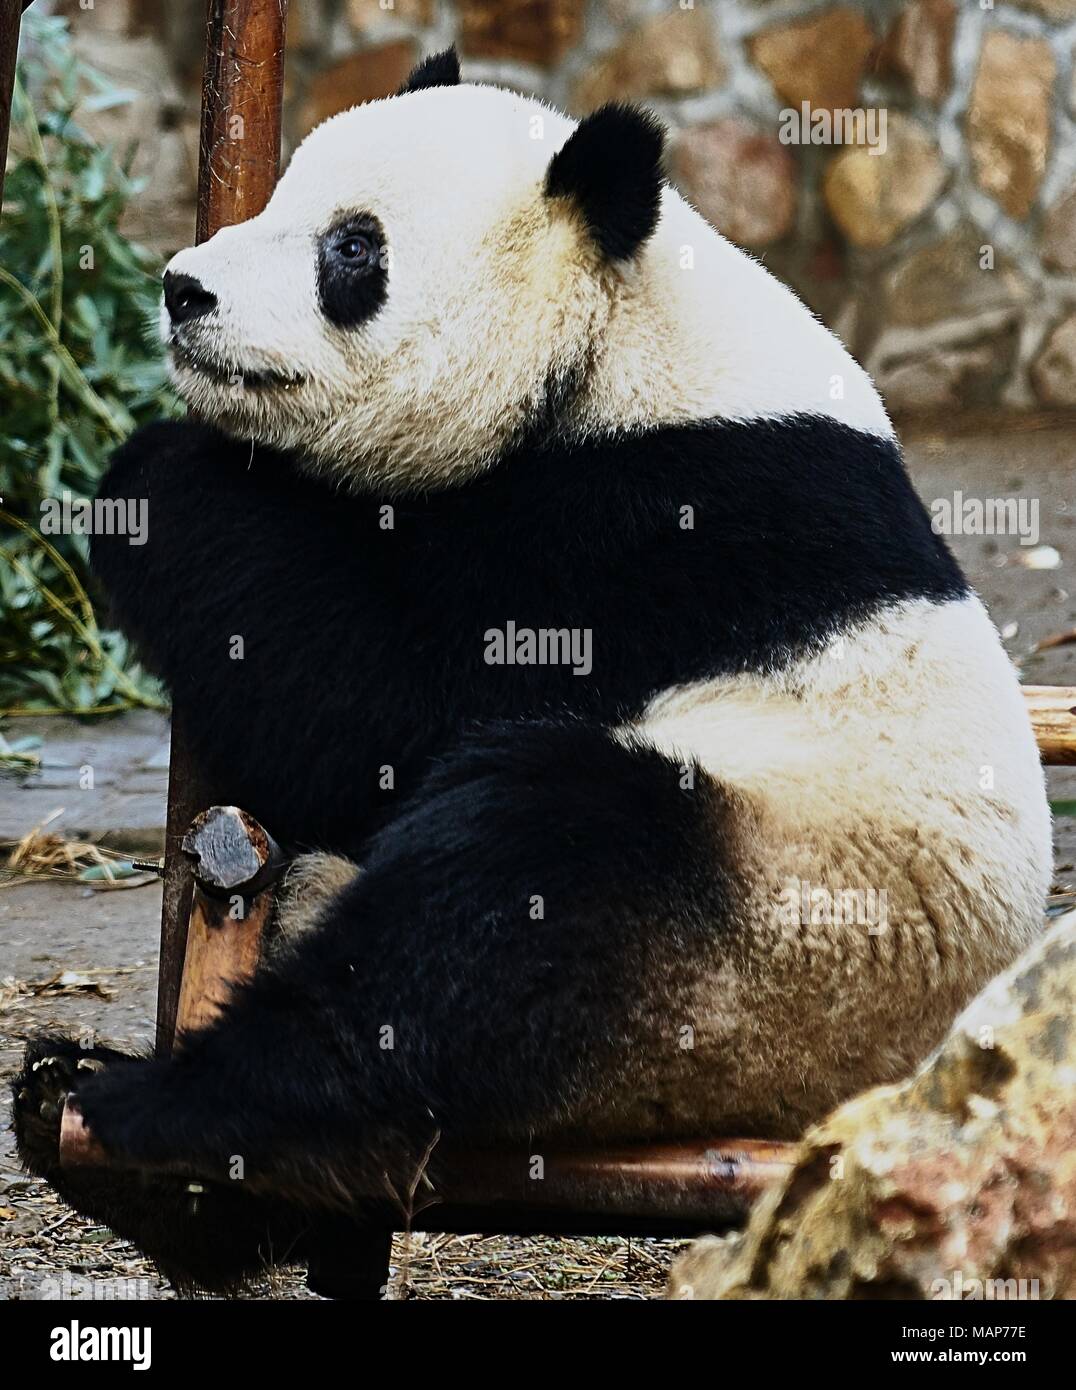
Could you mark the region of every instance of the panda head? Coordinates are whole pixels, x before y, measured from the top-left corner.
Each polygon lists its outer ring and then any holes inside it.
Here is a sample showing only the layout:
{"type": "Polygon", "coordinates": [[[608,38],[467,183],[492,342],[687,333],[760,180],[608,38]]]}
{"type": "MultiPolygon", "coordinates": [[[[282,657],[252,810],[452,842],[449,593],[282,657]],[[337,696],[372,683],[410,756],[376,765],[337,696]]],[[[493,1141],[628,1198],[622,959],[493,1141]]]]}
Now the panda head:
{"type": "Polygon", "coordinates": [[[497,88],[462,84],[452,51],[422,63],[398,96],[352,109],[319,126],[298,149],[263,213],[175,256],[166,269],[162,326],[176,384],[194,410],[234,434],[298,450],[314,464],[360,485],[443,486],[473,474],[523,433],[570,415],[607,336],[609,323],[658,223],[662,199],[662,129],[647,112],[607,106],[578,125],[544,105],[497,88]]]}
{"type": "Polygon", "coordinates": [[[347,486],[402,490],[444,487],[471,477],[521,439],[555,431],[567,439],[664,423],[821,413],[886,436],[893,432],[873,384],[833,335],[763,266],[719,236],[662,178],[663,129],[647,112],[613,104],[577,123],[537,101],[494,87],[462,84],[454,51],[423,62],[398,96],[349,110],[319,126],[299,148],[263,213],[173,257],[166,271],[162,323],[177,385],[194,410],[234,435],[292,449],[311,467],[333,473],[347,486]]]}

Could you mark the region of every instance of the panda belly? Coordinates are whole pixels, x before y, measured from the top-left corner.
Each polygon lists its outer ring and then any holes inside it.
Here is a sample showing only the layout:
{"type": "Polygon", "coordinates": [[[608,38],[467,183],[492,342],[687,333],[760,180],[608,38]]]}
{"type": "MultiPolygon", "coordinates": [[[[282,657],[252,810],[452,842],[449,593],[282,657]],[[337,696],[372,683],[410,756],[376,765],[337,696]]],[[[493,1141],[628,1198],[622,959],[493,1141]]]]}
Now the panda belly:
{"type": "Polygon", "coordinates": [[[665,691],[621,738],[643,740],[735,795],[739,814],[712,850],[733,872],[740,893],[711,948],[661,960],[647,992],[676,1002],[676,1016],[653,1034],[662,1045],[640,1050],[623,1069],[622,1084],[585,1118],[581,1130],[608,1137],[738,1132],[792,1135],[859,1088],[903,1077],[940,1041],[956,1012],[989,978],[1010,963],[1039,929],[1050,870],[1049,820],[1038,757],[1014,675],[977,598],[945,604],[903,603],[831,641],[820,653],[774,677],[742,677],[665,691]]]}

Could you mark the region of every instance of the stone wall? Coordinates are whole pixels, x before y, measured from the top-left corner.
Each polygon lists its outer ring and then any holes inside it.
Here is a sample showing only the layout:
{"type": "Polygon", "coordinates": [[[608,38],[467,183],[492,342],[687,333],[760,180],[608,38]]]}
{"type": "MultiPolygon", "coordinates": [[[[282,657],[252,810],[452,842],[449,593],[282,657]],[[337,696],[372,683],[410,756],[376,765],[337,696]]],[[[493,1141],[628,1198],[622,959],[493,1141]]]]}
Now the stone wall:
{"type": "MultiPolygon", "coordinates": [[[[291,145],[320,119],[360,100],[392,93],[417,57],[455,40],[468,77],[512,84],[580,114],[613,97],[653,104],[671,128],[670,174],[716,227],[761,257],[837,329],[877,378],[895,413],[982,407],[1076,407],[1076,0],[713,0],[291,0],[286,125],[291,145]]],[[[54,0],[68,12],[90,55],[142,92],[132,112],[107,118],[133,125],[143,142],[142,163],[152,175],[137,229],[165,248],[184,242],[192,219],[201,5],[194,0],[54,0]]]]}

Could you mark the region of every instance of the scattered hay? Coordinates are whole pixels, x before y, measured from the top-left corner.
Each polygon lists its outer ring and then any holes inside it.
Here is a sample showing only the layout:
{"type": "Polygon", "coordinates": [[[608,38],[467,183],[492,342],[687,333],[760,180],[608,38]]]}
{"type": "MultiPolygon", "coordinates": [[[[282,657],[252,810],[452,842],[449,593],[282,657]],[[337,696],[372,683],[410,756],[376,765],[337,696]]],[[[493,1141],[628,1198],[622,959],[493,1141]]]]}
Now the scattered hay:
{"type": "Polygon", "coordinates": [[[108,1001],[115,997],[115,990],[105,983],[105,979],[132,975],[140,971],[155,969],[155,965],[140,962],[136,965],[58,970],[44,980],[25,981],[9,975],[0,981],[0,1013],[13,1008],[17,1003],[34,999],[77,996],[92,996],[108,1001]]]}
{"type": "Polygon", "coordinates": [[[31,989],[25,982],[10,976],[0,980],[0,1013],[14,1006],[16,1002],[31,995],[31,989]]]}
{"type": "Polygon", "coordinates": [[[0,882],[0,888],[31,881],[78,880],[95,889],[129,888],[155,881],[157,874],[151,869],[142,867],[122,853],[85,841],[69,839],[46,828],[64,812],[60,807],[16,842],[6,842],[12,846],[0,882]]]}
{"type": "Polygon", "coordinates": [[[522,1237],[415,1233],[394,1238],[390,1299],[477,1301],[509,1299],[548,1301],[571,1300],[642,1300],[663,1298],[671,1260],[688,1242],[654,1238],[598,1237],[522,1237]]]}

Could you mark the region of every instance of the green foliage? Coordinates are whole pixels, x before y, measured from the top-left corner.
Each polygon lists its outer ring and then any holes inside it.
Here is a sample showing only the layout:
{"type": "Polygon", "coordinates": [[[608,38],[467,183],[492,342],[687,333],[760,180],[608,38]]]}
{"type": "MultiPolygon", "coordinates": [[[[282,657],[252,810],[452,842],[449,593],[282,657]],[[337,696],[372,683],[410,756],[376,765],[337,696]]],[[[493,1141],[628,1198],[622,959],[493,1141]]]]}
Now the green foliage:
{"type": "Polygon", "coordinates": [[[78,124],[78,114],[130,100],[74,55],[65,21],[29,14],[23,18],[30,44],[17,78],[12,120],[12,141],[0,233],[0,713],[58,711],[95,713],[160,702],[158,689],[134,663],[122,635],[98,627],[89,585],[85,537],[40,535],[42,499],[93,496],[110,451],[137,425],[175,411],[154,329],[159,299],[159,268],[152,254],[128,241],[117,229],[122,213],[140,185],[129,177],[131,150],[123,160],[93,142],[78,124]]]}

